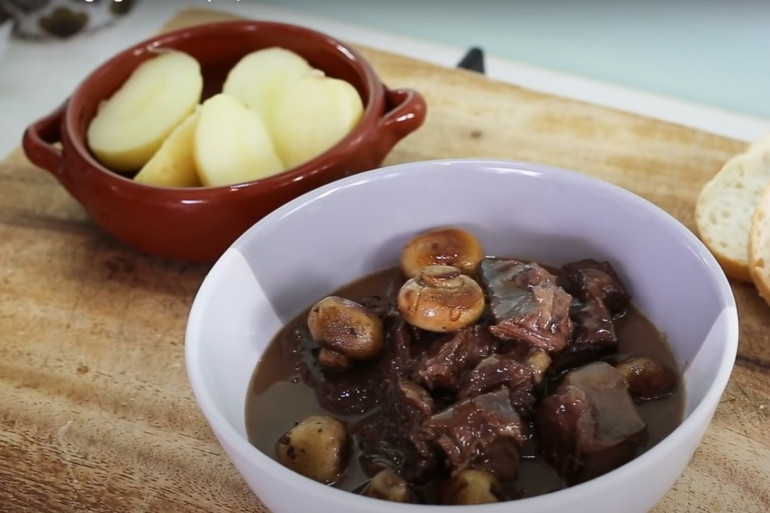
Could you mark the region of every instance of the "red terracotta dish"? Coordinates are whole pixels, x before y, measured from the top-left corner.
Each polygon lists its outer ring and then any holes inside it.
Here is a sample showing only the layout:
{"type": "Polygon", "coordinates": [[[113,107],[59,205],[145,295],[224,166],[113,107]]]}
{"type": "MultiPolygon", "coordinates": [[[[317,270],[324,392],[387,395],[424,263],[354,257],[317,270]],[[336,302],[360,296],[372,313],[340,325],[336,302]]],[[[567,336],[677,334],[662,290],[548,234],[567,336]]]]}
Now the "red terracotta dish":
{"type": "Polygon", "coordinates": [[[23,149],[30,160],[53,175],[103,229],[126,245],[143,252],[162,257],[188,261],[213,261],[242,233],[260,218],[291,199],[328,182],[377,167],[397,142],[421,126],[426,116],[426,103],[419,93],[410,89],[389,89],[357,51],[331,37],[303,27],[264,21],[229,21],[186,28],[144,41],[119,53],[88,76],[60,108],[29,126],[23,135],[23,149]],[[146,186],[111,171],[96,160],[86,145],[86,133],[100,103],[111,96],[139,64],[155,55],[158,48],[174,48],[186,52],[199,59],[204,77],[204,98],[220,91],[226,74],[242,56],[252,51],[272,46],[280,46],[296,52],[330,76],[350,81],[362,97],[365,109],[361,121],[344,139],[319,156],[301,165],[265,179],[224,187],[172,188],[146,186]]]}

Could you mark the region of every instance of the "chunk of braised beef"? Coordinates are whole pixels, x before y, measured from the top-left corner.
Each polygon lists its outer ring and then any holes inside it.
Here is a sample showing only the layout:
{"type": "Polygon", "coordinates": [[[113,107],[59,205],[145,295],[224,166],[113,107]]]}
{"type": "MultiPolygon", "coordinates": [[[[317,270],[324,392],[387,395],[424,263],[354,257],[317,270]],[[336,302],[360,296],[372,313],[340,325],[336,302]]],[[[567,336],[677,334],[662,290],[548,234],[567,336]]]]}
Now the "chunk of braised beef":
{"type": "Polygon", "coordinates": [[[377,374],[369,371],[370,366],[360,366],[341,372],[334,372],[320,371],[325,374],[324,380],[315,385],[314,389],[319,405],[331,413],[339,415],[364,414],[377,406],[382,402],[385,393],[381,378],[377,374]]]}
{"type": "Polygon", "coordinates": [[[564,348],[571,333],[572,323],[569,314],[572,297],[562,288],[557,285],[555,276],[535,262],[528,263],[513,259],[486,258],[479,263],[479,275],[486,292],[490,313],[495,323],[489,330],[497,337],[508,340],[522,339],[551,353],[560,351],[564,348]]]}
{"type": "Polygon", "coordinates": [[[558,274],[557,283],[572,296],[584,302],[593,299],[597,299],[605,305],[611,314],[615,315],[625,310],[630,302],[630,297],[624,285],[609,262],[590,259],[583,259],[563,265],[558,274]]]}
{"type": "Polygon", "coordinates": [[[301,381],[311,387],[321,407],[333,415],[362,414],[378,406],[381,402],[385,393],[380,374],[373,363],[365,363],[343,372],[329,371],[320,366],[318,359],[318,347],[313,341],[306,326],[293,329],[283,348],[285,356],[293,367],[292,379],[301,381]]]}
{"type": "Polygon", "coordinates": [[[394,382],[389,381],[387,398],[381,408],[360,420],[351,424],[349,430],[361,451],[358,463],[367,475],[372,476],[385,469],[390,469],[396,472],[409,482],[420,482],[440,470],[442,463],[437,447],[418,435],[423,423],[433,414],[433,401],[428,391],[411,381],[400,379],[394,382]]]}
{"type": "Polygon", "coordinates": [[[488,327],[482,324],[477,324],[436,339],[424,353],[418,356],[413,368],[413,379],[430,390],[443,389],[441,390],[455,391],[459,388],[464,372],[476,366],[483,358],[495,352],[497,344],[496,340],[489,332],[488,327]]]}
{"type": "Polygon", "coordinates": [[[521,386],[532,385],[532,368],[527,364],[517,360],[510,355],[502,354],[494,354],[485,358],[463,376],[461,385],[457,395],[458,399],[464,399],[495,390],[503,386],[510,389],[514,389],[521,386]]]}
{"type": "Polygon", "coordinates": [[[410,375],[414,361],[413,348],[417,344],[414,340],[414,330],[402,318],[396,317],[394,318],[388,318],[384,324],[386,336],[386,342],[379,361],[379,365],[383,374],[394,379],[410,375]]]}
{"type": "Polygon", "coordinates": [[[631,460],[646,443],[648,435],[646,425],[639,416],[627,388],[626,380],[615,368],[604,362],[596,362],[568,372],[554,393],[543,398],[538,406],[536,422],[542,444],[545,459],[571,484],[579,483],[606,473],[631,460]]]}
{"type": "Polygon", "coordinates": [[[560,371],[589,363],[616,349],[618,341],[613,318],[627,309],[630,301],[630,297],[621,281],[610,264],[590,259],[585,259],[565,264],[558,273],[557,283],[573,296],[573,300],[570,309],[570,316],[573,322],[573,332],[565,348],[555,361],[554,370],[560,371]]]}
{"type": "Polygon", "coordinates": [[[553,370],[557,372],[583,365],[597,360],[607,353],[617,348],[618,341],[613,316],[607,307],[597,299],[593,298],[586,301],[574,299],[570,311],[570,316],[573,322],[573,332],[564,349],[555,359],[553,370]]]}
{"type": "Polygon", "coordinates": [[[518,471],[520,450],[527,435],[526,426],[512,404],[507,390],[503,388],[494,392],[490,392],[457,402],[445,410],[433,415],[423,423],[421,432],[423,439],[434,440],[443,453],[446,461],[452,472],[457,472],[468,468],[487,471],[491,473],[501,480],[512,480],[517,477],[518,471]]]}
{"type": "Polygon", "coordinates": [[[416,415],[423,418],[419,422],[428,417],[433,414],[433,399],[428,391],[414,382],[407,380],[399,380],[396,385],[396,408],[403,411],[409,415],[416,415]]]}
{"type": "Polygon", "coordinates": [[[644,356],[631,356],[612,363],[625,379],[628,385],[629,392],[636,402],[642,402],[664,398],[670,396],[676,388],[677,381],[675,373],[669,369],[656,359],[644,356]]]}
{"type": "Polygon", "coordinates": [[[504,354],[494,354],[485,358],[474,368],[465,374],[457,394],[459,400],[466,399],[505,387],[509,392],[511,402],[521,416],[526,417],[531,414],[537,400],[534,391],[533,369],[528,363],[517,360],[512,355],[504,354]]]}

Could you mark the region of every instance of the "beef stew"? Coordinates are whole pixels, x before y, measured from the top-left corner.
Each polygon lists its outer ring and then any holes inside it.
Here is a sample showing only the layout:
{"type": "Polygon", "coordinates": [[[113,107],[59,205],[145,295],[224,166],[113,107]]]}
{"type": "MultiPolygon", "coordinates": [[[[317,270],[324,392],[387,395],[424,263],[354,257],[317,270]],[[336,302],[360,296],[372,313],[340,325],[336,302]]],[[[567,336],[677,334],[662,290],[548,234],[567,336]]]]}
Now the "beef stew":
{"type": "MultiPolygon", "coordinates": [[[[482,258],[469,274],[481,287],[485,300],[483,312],[467,325],[445,330],[446,322],[427,330],[405,321],[402,305],[398,297],[408,279],[400,267],[378,272],[332,293],[375,317],[383,338],[378,354],[356,359],[321,356],[335,346],[314,336],[307,320],[318,317],[322,300],[292,321],[277,335],[258,364],[247,395],[246,412],[247,431],[254,446],[276,459],[279,444],[291,444],[290,430],[312,416],[330,416],[345,425],[344,464],[337,475],[326,481],[342,489],[387,500],[432,504],[463,504],[511,500],[550,492],[596,477],[629,461],[660,441],[682,421],[684,405],[681,373],[663,334],[631,303],[630,295],[610,264],[589,259],[568,263],[557,268],[517,258],[482,258]]],[[[444,259],[426,277],[455,280],[444,259]]]]}

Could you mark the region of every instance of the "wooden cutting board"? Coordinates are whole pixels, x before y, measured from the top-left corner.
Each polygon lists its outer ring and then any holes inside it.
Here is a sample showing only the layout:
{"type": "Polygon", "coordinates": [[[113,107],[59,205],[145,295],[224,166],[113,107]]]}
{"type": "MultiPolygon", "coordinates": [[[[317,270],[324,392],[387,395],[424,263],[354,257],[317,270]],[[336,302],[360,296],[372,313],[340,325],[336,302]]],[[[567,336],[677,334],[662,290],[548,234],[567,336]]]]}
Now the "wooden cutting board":
{"type": "MultiPolygon", "coordinates": [[[[183,367],[183,335],[189,306],[209,266],[168,262],[138,254],[107,238],[48,174],[33,167],[18,150],[0,164],[0,512],[266,512],[227,460],[193,400],[183,367]]],[[[730,156],[745,149],[744,143],[663,122],[495,82],[472,72],[444,68],[369,48],[359,48],[390,87],[412,87],[424,93],[430,111],[424,127],[397,145],[384,164],[439,158],[468,157],[527,160],[569,168],[613,182],[651,200],[693,229],[693,207],[699,188],[730,156]]],[[[711,426],[686,472],[653,512],[658,513],[735,512],[764,513],[770,510],[770,439],[768,417],[770,402],[770,311],[749,284],[733,283],[741,320],[740,350],[734,373],[711,426]]],[[[166,29],[216,20],[226,16],[211,11],[191,10],[178,13],[166,29]]]]}

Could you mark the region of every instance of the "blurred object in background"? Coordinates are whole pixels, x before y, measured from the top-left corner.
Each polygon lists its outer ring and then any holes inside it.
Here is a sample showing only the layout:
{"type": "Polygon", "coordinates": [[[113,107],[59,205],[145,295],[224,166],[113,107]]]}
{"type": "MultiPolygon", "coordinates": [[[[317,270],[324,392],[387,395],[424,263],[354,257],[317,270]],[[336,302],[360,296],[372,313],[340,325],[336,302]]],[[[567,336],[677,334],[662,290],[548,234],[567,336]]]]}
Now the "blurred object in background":
{"type": "Polygon", "coordinates": [[[13,22],[10,14],[5,11],[2,4],[0,4],[0,56],[3,54],[7,46],[7,43],[11,33],[13,25],[13,22]]]}
{"type": "MultiPolygon", "coordinates": [[[[39,40],[60,40],[86,33],[105,26],[129,12],[137,0],[0,0],[0,21],[4,10],[13,19],[14,23],[13,35],[20,38],[39,40]]],[[[2,20],[0,22],[0,36],[4,30],[2,20]]]]}

